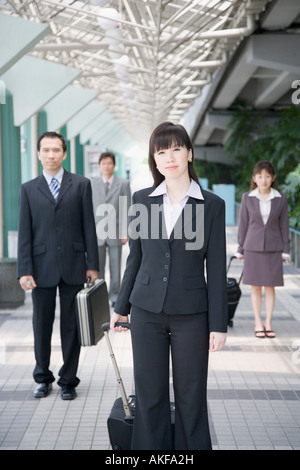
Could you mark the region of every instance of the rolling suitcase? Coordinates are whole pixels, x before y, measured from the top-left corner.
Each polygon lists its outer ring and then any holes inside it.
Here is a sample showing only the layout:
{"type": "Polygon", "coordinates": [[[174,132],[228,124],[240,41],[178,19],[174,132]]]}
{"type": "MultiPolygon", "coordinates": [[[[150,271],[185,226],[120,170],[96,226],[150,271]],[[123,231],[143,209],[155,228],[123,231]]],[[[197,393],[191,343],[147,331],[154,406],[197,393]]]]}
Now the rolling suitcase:
{"type": "MultiPolygon", "coordinates": [[[[123,383],[109,337],[110,324],[105,322],[102,327],[107,343],[111,358],[114,368],[121,395],[121,397],[117,398],[114,403],[107,421],[108,431],[111,446],[113,450],[131,450],[131,443],[133,427],[135,406],[135,395],[131,395],[127,397],[123,383]]],[[[170,405],[171,419],[174,429],[175,417],[175,406],[173,402],[170,405]]],[[[130,329],[130,324],[117,323],[116,325],[121,325],[130,329]]]]}
{"type": "Polygon", "coordinates": [[[76,298],[76,317],[79,339],[81,346],[89,346],[96,345],[103,336],[102,323],[110,320],[110,312],[108,295],[106,283],[103,279],[97,279],[93,284],[89,284],[89,278],[87,283],[82,290],[77,293],[76,298]]]}
{"type": "MultiPolygon", "coordinates": [[[[242,293],[240,288],[240,284],[243,274],[243,272],[242,272],[238,281],[234,278],[231,277],[227,277],[227,284],[228,306],[228,324],[231,328],[233,325],[233,318],[240,299],[242,293]]],[[[231,256],[228,266],[227,271],[227,275],[232,261],[232,260],[236,258],[236,256],[231,256]]]]}

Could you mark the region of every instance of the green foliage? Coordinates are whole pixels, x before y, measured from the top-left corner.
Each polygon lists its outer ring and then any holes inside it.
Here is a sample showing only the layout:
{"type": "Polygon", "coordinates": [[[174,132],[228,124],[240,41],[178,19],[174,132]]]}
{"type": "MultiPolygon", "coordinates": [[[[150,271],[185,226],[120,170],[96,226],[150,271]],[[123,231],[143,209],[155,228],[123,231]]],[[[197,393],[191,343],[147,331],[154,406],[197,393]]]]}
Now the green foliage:
{"type": "Polygon", "coordinates": [[[286,178],[285,183],[282,187],[282,191],[283,190],[287,196],[290,209],[290,224],[294,229],[300,230],[300,162],[295,170],[289,173],[286,178]]]}
{"type": "Polygon", "coordinates": [[[268,114],[263,111],[254,111],[246,107],[242,107],[235,112],[228,129],[229,135],[225,144],[225,151],[234,158],[235,164],[232,168],[232,177],[235,182],[237,199],[241,197],[242,193],[249,190],[253,167],[259,161],[265,159],[271,161],[275,168],[277,179],[277,183],[281,189],[289,193],[288,197],[291,219],[291,226],[295,227],[299,225],[300,203],[298,182],[299,173],[295,170],[300,161],[300,108],[294,106],[282,111],[278,120],[272,125],[265,125],[268,114]],[[294,196],[295,188],[298,188],[298,197],[294,196]]]}
{"type": "Polygon", "coordinates": [[[212,188],[212,184],[233,184],[232,175],[232,167],[228,165],[214,162],[209,162],[195,159],[194,163],[197,175],[202,178],[208,178],[209,187],[212,188]]]}

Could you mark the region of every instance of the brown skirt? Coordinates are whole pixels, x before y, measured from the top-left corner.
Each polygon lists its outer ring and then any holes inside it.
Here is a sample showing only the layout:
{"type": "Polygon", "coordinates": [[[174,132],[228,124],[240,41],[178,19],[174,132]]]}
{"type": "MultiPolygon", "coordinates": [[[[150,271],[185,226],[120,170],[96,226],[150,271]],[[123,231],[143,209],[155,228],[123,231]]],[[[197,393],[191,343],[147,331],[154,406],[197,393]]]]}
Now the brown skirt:
{"type": "Polygon", "coordinates": [[[244,251],[244,264],[243,283],[248,285],[269,287],[282,286],[284,285],[283,278],[283,269],[282,252],[264,252],[244,251]]]}

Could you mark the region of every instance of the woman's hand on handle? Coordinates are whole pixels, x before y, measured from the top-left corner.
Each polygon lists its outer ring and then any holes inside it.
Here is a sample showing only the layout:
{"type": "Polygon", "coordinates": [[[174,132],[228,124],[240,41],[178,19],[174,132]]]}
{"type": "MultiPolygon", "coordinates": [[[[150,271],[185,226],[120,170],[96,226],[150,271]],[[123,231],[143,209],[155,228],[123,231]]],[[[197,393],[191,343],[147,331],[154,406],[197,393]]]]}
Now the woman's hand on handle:
{"type": "Polygon", "coordinates": [[[129,330],[120,326],[115,326],[116,323],[119,322],[127,323],[128,321],[128,316],[122,316],[115,312],[112,313],[110,324],[110,329],[114,331],[115,332],[121,332],[129,330]]]}

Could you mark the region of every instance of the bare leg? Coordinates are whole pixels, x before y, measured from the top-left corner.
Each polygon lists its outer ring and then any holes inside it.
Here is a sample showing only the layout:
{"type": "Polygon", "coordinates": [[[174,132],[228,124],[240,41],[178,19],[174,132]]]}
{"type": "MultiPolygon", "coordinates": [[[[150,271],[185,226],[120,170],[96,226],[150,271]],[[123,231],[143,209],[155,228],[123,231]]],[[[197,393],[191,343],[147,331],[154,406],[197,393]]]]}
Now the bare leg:
{"type": "MultiPolygon", "coordinates": [[[[272,316],[274,308],[275,300],[275,288],[273,287],[265,287],[265,305],[266,313],[265,328],[268,332],[272,331],[272,316]]],[[[275,337],[275,333],[272,333],[274,332],[266,334],[270,337],[275,337]]]]}
{"type": "Polygon", "coordinates": [[[255,326],[255,332],[263,332],[261,333],[256,333],[257,338],[258,337],[264,337],[265,335],[263,331],[264,329],[263,324],[261,318],[261,312],[262,294],[262,290],[261,286],[252,286],[251,289],[251,298],[252,306],[254,314],[255,326]]]}

